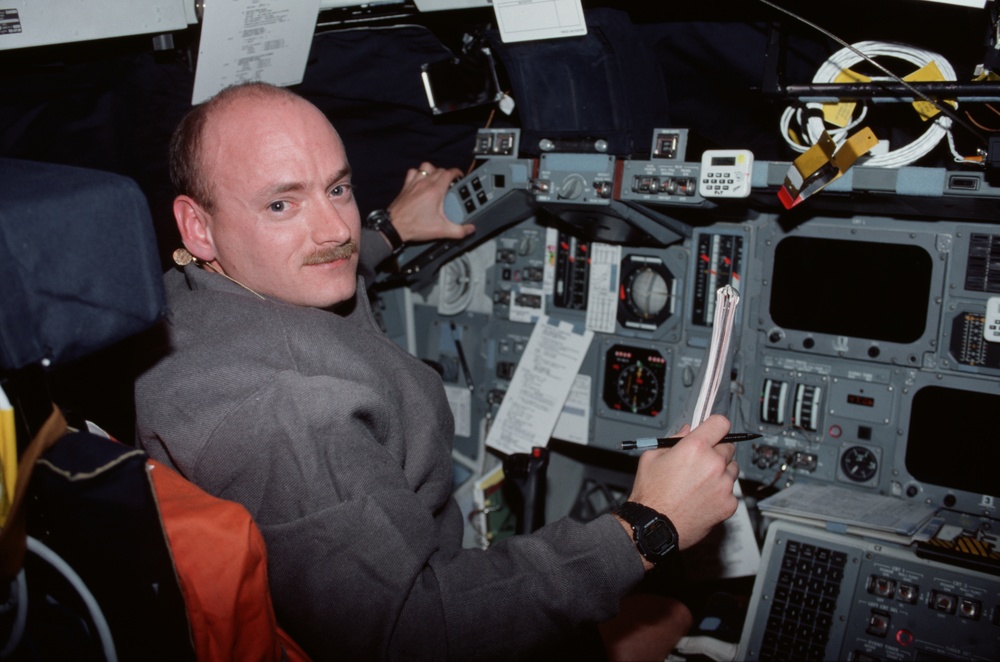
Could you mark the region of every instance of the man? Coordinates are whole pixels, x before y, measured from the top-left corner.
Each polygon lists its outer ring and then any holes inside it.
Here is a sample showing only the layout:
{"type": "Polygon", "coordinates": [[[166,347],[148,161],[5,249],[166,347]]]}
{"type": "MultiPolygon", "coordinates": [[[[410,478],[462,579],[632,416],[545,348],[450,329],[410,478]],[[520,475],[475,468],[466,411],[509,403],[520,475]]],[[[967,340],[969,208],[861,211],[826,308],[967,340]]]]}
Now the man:
{"type": "MultiPolygon", "coordinates": [[[[243,503],[254,517],[267,543],[272,594],[280,623],[316,658],[514,659],[565,652],[580,632],[615,615],[621,599],[654,564],[638,552],[629,523],[610,513],[586,524],[563,520],[483,550],[461,549],[463,520],[451,494],[453,421],[438,375],[379,333],[357,279],[360,216],[351,191],[350,168],[339,136],[319,109],[284,89],[255,84],[230,88],[197,109],[180,125],[172,146],[172,173],[179,193],[173,209],[191,264],[167,274],[170,352],[136,384],[138,436],[145,449],[215,496],[243,503]]],[[[715,524],[735,512],[733,445],[716,443],[728,430],[728,421],[716,415],[672,449],[647,452],[641,458],[631,499],[670,516],[682,548],[696,543],[715,524]]],[[[440,186],[435,205],[414,203],[406,188],[389,212],[421,208],[435,218],[401,221],[397,229],[403,240],[470,231],[441,226],[443,193],[454,173],[423,166],[428,175],[410,172],[407,187],[440,186]]],[[[376,238],[376,252],[388,253],[389,244],[376,238]]]]}

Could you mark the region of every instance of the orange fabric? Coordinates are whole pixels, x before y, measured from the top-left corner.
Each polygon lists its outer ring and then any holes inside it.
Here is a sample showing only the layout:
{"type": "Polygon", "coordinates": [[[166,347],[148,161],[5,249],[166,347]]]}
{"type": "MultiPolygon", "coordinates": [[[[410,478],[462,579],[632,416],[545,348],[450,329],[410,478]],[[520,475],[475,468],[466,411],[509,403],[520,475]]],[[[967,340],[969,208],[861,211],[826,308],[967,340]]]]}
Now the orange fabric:
{"type": "Polygon", "coordinates": [[[243,506],[211,496],[166,466],[149,458],[148,465],[165,530],[187,607],[194,646],[199,660],[281,660],[283,648],[290,662],[308,662],[308,655],[277,625],[267,581],[265,545],[259,530],[243,506]]]}

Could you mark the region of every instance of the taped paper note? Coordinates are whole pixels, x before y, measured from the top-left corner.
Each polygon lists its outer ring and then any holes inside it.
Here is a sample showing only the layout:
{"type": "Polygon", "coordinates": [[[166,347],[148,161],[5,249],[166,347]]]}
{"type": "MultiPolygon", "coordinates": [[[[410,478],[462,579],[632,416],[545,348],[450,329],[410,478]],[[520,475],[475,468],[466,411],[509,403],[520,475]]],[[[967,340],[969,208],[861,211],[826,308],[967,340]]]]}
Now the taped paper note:
{"type": "Polygon", "coordinates": [[[592,340],[593,332],[576,325],[543,315],[536,324],[486,440],[486,445],[505,453],[530,453],[533,446],[546,447],[592,340]]]}

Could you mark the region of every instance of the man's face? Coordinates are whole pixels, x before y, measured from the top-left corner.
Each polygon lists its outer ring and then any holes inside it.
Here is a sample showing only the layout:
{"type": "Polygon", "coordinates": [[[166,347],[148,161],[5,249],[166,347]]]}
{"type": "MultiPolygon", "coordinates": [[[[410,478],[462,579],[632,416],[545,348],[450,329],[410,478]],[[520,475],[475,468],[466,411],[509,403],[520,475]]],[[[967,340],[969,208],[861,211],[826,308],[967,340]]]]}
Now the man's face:
{"type": "Polygon", "coordinates": [[[241,98],[220,109],[210,118],[203,136],[202,169],[214,197],[214,213],[206,214],[209,239],[215,251],[214,266],[253,291],[299,305],[325,308],[352,298],[355,292],[360,218],[351,186],[350,170],[341,140],[322,112],[303,100],[280,98],[241,98]]]}

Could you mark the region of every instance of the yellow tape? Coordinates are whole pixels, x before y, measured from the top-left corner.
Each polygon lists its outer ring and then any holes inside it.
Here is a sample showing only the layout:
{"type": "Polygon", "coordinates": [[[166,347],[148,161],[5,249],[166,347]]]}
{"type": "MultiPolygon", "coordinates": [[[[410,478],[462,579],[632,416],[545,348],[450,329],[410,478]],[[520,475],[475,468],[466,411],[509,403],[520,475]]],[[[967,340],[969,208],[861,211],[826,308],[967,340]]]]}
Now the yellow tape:
{"type": "Polygon", "coordinates": [[[864,127],[852,136],[844,143],[833,157],[832,161],[838,170],[842,173],[851,167],[858,158],[872,149],[879,141],[870,128],[864,127]]]}
{"type": "Polygon", "coordinates": [[[854,164],[856,160],[877,144],[878,140],[869,128],[865,127],[853,135],[838,149],[832,138],[824,131],[817,143],[795,160],[789,168],[778,196],[785,208],[789,209],[825,187],[837,179],[854,164]]]}
{"type": "MultiPolygon", "coordinates": [[[[857,103],[853,101],[842,101],[834,103],[822,103],[822,111],[824,119],[829,124],[843,128],[849,124],[857,107],[857,103]]],[[[871,78],[849,69],[840,71],[832,82],[838,84],[870,83],[871,78]]]]}
{"type": "Polygon", "coordinates": [[[786,174],[785,185],[795,197],[804,186],[806,181],[829,162],[836,150],[835,143],[828,133],[824,132],[816,143],[794,161],[786,174]]]}
{"type": "Polygon", "coordinates": [[[17,476],[18,464],[14,411],[2,389],[0,389],[0,469],[2,469],[2,486],[0,486],[0,528],[4,525],[13,502],[17,476]]]}
{"type": "MultiPolygon", "coordinates": [[[[903,80],[907,82],[934,82],[945,81],[944,77],[936,63],[933,60],[919,69],[904,77],[903,80]]],[[[933,104],[926,101],[916,100],[912,105],[917,112],[924,121],[931,119],[940,113],[938,107],[933,104]]],[[[943,103],[947,103],[956,108],[957,103],[953,100],[944,100],[943,103]]]]}

